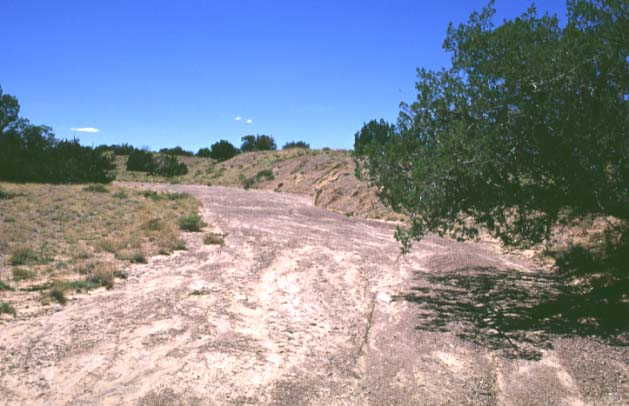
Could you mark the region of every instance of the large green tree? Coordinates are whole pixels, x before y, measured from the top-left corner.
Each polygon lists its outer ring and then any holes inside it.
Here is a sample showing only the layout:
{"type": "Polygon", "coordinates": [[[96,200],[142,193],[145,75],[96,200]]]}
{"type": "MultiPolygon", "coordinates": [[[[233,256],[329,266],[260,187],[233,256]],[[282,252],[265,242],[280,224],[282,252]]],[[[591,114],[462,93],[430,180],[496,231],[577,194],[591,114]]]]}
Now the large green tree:
{"type": "Polygon", "coordinates": [[[492,2],[480,12],[472,14],[466,23],[449,26],[443,46],[452,56],[450,67],[437,71],[418,69],[417,100],[402,106],[396,130],[388,132],[376,142],[361,144],[358,153],[363,169],[378,188],[383,201],[394,209],[409,216],[409,226],[398,229],[396,236],[407,250],[412,239],[420,239],[427,232],[449,233],[462,238],[475,237],[481,225],[508,244],[523,245],[539,242],[549,237],[550,228],[563,218],[576,218],[590,214],[611,215],[624,220],[629,220],[629,20],[629,3],[625,0],[568,0],[567,21],[562,26],[556,16],[538,15],[533,5],[521,16],[496,26],[493,22],[495,11],[492,2]]]}

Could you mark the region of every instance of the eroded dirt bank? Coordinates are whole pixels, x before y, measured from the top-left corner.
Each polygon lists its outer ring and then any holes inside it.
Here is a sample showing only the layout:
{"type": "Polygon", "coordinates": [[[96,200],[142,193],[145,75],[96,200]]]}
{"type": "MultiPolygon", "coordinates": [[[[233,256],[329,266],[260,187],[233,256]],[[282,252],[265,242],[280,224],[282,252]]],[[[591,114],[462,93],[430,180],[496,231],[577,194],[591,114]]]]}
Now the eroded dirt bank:
{"type": "Polygon", "coordinates": [[[151,187],[193,193],[203,203],[203,214],[212,231],[227,233],[224,247],[204,246],[201,233],[186,235],[188,250],[169,257],[155,257],[147,264],[134,267],[127,282],[113,290],[79,296],[54,314],[2,326],[0,333],[0,404],[138,404],[147,405],[212,404],[333,405],[430,405],[453,404],[547,405],[629,404],[628,347],[613,346],[588,338],[556,338],[543,328],[507,331],[502,319],[510,314],[494,306],[507,303],[493,297],[508,288],[514,302],[535,301],[534,295],[517,293],[543,291],[549,283],[529,270],[529,264],[484,250],[478,245],[455,243],[434,237],[417,244],[411,254],[401,258],[389,224],[349,218],[313,207],[307,198],[277,193],[216,187],[163,185],[151,187]]]}

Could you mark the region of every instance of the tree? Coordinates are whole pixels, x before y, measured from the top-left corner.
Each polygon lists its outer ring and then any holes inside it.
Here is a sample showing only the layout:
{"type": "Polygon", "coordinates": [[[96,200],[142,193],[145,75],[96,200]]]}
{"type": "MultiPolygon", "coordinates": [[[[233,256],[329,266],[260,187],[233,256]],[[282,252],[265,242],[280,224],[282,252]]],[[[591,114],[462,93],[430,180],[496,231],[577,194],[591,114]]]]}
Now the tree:
{"type": "Polygon", "coordinates": [[[210,158],[210,149],[208,148],[201,148],[197,151],[196,156],[198,157],[210,158]]]}
{"type": "Polygon", "coordinates": [[[448,27],[444,48],[452,54],[452,66],[437,72],[418,68],[417,98],[411,105],[403,103],[396,130],[386,135],[384,143],[357,151],[372,182],[378,187],[381,199],[396,211],[407,214],[410,220],[407,228],[399,228],[395,235],[407,250],[412,239],[420,239],[427,232],[450,233],[461,238],[475,237],[481,225],[509,245],[522,246],[547,240],[552,226],[561,220],[578,218],[588,215],[611,215],[625,221],[629,219],[629,78],[627,25],[627,2],[622,0],[569,0],[567,25],[561,27],[556,16],[538,16],[533,5],[519,17],[495,27],[492,21],[495,11],[492,2],[479,13],[473,13],[466,24],[448,27]]]}
{"type": "Polygon", "coordinates": [[[186,164],[178,161],[177,155],[172,154],[160,154],[155,160],[153,167],[149,171],[150,174],[168,177],[180,176],[188,173],[188,168],[186,164]]]}
{"type": "Polygon", "coordinates": [[[128,171],[132,171],[151,172],[155,167],[155,160],[153,155],[150,151],[146,150],[135,150],[130,153],[126,164],[126,168],[128,171]]]}
{"type": "Polygon", "coordinates": [[[285,150],[287,149],[296,148],[310,149],[310,145],[307,143],[303,141],[290,141],[292,142],[288,142],[281,148],[285,150]]]}
{"type": "Polygon", "coordinates": [[[26,119],[19,117],[20,105],[14,96],[4,94],[0,87],[0,179],[15,182],[45,182],[50,183],[109,182],[115,178],[114,170],[115,166],[112,157],[92,148],[81,146],[77,140],[67,141],[60,141],[55,138],[51,128],[44,126],[33,125],[26,119]]]}
{"type": "Polygon", "coordinates": [[[224,161],[230,159],[238,154],[239,150],[232,145],[229,141],[225,140],[221,140],[211,145],[210,156],[213,159],[220,161],[224,161]]]}
{"type": "Polygon", "coordinates": [[[181,146],[177,146],[173,148],[163,148],[159,150],[160,153],[165,154],[177,156],[194,156],[194,153],[190,151],[184,150],[181,146]]]}
{"type": "Polygon", "coordinates": [[[354,150],[355,154],[361,155],[365,154],[368,145],[374,143],[378,145],[384,144],[391,136],[395,131],[395,126],[386,122],[385,120],[381,119],[379,120],[372,120],[364,125],[354,136],[354,150]]]}
{"type": "Polygon", "coordinates": [[[248,135],[241,138],[242,144],[240,150],[243,152],[259,151],[272,150],[278,149],[272,136],[266,135],[248,135]]]}

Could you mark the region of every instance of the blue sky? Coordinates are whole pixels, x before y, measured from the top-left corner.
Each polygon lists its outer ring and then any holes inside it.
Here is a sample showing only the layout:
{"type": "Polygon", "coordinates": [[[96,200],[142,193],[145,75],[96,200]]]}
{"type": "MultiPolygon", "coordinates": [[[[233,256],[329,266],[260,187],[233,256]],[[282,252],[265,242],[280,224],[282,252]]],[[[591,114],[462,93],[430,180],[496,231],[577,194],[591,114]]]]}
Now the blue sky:
{"type": "MultiPolygon", "coordinates": [[[[313,147],[352,148],[354,133],[370,118],[396,119],[400,102],[414,99],[415,69],[420,66],[436,69],[448,64],[450,58],[441,48],[448,22],[464,22],[472,11],[483,7],[487,1],[471,0],[428,1],[412,0],[289,1],[255,0],[249,1],[171,0],[133,1],[119,0],[0,0],[0,84],[5,92],[19,97],[23,115],[34,123],[50,125],[60,138],[77,136],[86,145],[126,142],[155,149],[178,145],[193,151],[224,138],[239,146],[241,137],[247,134],[273,134],[279,146],[290,140],[305,140],[313,147]],[[99,132],[78,132],[71,129],[94,128],[99,132]]],[[[515,17],[527,8],[529,1],[496,0],[498,20],[515,17]]],[[[538,10],[562,14],[566,6],[563,0],[538,1],[538,10]]]]}

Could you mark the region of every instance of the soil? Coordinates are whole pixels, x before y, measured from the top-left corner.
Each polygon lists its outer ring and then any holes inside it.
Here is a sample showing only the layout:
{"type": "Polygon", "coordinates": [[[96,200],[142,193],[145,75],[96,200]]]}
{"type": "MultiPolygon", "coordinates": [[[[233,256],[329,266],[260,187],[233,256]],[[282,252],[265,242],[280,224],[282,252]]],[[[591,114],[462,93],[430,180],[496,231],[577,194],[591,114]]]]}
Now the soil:
{"type": "Polygon", "coordinates": [[[127,281],[114,289],[79,295],[50,313],[0,325],[0,404],[58,405],[117,404],[160,405],[440,405],[451,404],[490,405],[629,405],[629,348],[589,337],[569,336],[533,329],[507,331],[497,315],[507,317],[510,310],[489,307],[536,299],[532,295],[518,296],[517,292],[545,292],[548,283],[526,258],[502,255],[479,245],[429,237],[416,244],[410,254],[401,257],[391,223],[349,217],[315,207],[310,198],[284,193],[208,186],[134,185],[140,187],[191,193],[200,200],[208,231],[224,234],[225,245],[203,245],[203,233],[186,233],[187,251],[151,258],[148,264],[134,265],[127,281]],[[506,282],[514,295],[510,303],[505,298],[483,301],[480,297],[492,298],[506,282]]]}

